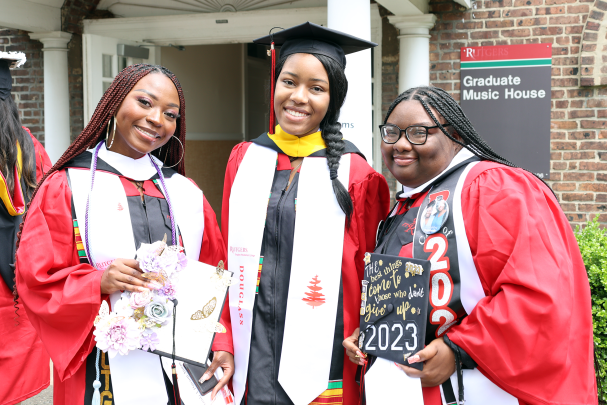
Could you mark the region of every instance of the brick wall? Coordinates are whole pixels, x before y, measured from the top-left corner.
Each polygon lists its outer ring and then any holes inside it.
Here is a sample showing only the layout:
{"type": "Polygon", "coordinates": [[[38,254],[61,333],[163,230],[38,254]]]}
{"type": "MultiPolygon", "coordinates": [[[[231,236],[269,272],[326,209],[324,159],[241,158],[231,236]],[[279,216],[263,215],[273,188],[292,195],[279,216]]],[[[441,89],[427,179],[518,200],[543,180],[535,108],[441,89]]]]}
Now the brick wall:
{"type": "MultiPolygon", "coordinates": [[[[398,31],[388,20],[389,11],[382,6],[378,4],[379,11],[382,18],[382,113],[382,121],[385,116],[389,107],[399,94],[398,89],[399,53],[399,46],[398,31]]],[[[390,189],[392,200],[394,200],[397,182],[382,161],[382,173],[386,179],[390,189]]]]}
{"type": "MultiPolygon", "coordinates": [[[[582,87],[580,81],[584,76],[580,71],[580,56],[582,45],[589,52],[596,51],[592,46],[598,38],[601,53],[605,49],[599,32],[603,32],[601,10],[607,9],[607,3],[591,0],[524,0],[474,1],[471,10],[463,11],[461,6],[450,0],[430,0],[431,12],[437,16],[437,23],[431,32],[430,53],[431,83],[448,91],[459,101],[460,89],[460,47],[465,46],[480,46],[534,43],[553,43],[552,79],[551,164],[550,183],[559,198],[563,209],[572,225],[584,222],[599,213],[601,223],[607,223],[607,109],[607,87],[582,87]],[[585,24],[591,12],[590,28],[585,24]]],[[[584,59],[586,69],[593,67],[589,59],[584,59]]],[[[601,66],[597,69],[607,72],[607,68],[601,66]]]]}
{"type": "Polygon", "coordinates": [[[13,84],[12,95],[19,109],[20,117],[23,125],[29,128],[34,136],[43,143],[44,141],[44,124],[43,119],[44,107],[43,96],[44,84],[43,69],[42,71],[43,59],[42,44],[37,41],[31,41],[26,31],[4,28],[0,27],[0,51],[18,51],[26,53],[27,61],[23,67],[11,71],[13,79],[13,84]]]}

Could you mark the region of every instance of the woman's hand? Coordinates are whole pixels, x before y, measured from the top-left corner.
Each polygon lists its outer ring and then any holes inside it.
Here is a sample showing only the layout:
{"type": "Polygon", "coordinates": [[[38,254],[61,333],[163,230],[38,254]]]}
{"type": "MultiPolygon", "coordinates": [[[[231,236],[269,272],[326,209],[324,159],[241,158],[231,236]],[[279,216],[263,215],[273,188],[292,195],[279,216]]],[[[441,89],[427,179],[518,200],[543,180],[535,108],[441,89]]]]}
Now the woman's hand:
{"type": "Polygon", "coordinates": [[[213,361],[205,373],[200,379],[199,382],[201,383],[211,378],[211,377],[215,372],[218,367],[221,367],[223,371],[223,376],[213,390],[210,400],[214,400],[219,390],[229,382],[234,373],[234,357],[231,353],[224,351],[218,351],[214,353],[213,361]]]}
{"type": "Polygon", "coordinates": [[[409,364],[420,362],[424,362],[423,371],[402,365],[398,365],[409,377],[416,378],[421,378],[422,387],[433,387],[441,384],[447,380],[455,371],[455,357],[453,351],[446,345],[442,337],[434,340],[427,346],[416,354],[408,359],[409,364]]]}
{"type": "Polygon", "coordinates": [[[155,282],[151,282],[142,277],[142,272],[137,261],[133,259],[115,259],[112,263],[104,272],[101,279],[101,294],[110,294],[119,291],[143,292],[149,289],[157,289],[161,286],[155,282]]]}
{"type": "Polygon", "coordinates": [[[365,360],[366,356],[360,351],[358,346],[359,336],[359,328],[356,328],[352,335],[344,340],[342,344],[345,349],[346,349],[346,353],[350,361],[356,364],[361,366],[365,364],[367,360],[365,360]]]}

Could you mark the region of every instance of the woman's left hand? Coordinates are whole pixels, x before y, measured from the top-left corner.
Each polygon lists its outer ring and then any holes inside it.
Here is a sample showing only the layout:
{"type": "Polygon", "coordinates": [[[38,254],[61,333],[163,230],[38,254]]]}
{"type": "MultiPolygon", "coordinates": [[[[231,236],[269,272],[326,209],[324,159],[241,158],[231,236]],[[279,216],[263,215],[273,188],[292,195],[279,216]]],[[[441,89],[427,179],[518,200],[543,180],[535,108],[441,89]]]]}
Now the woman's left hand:
{"type": "Polygon", "coordinates": [[[201,383],[211,378],[219,366],[223,369],[223,376],[213,390],[211,397],[213,401],[220,389],[227,384],[234,374],[234,355],[225,351],[218,351],[214,353],[213,361],[205,373],[200,380],[201,383]]]}
{"type": "Polygon", "coordinates": [[[398,365],[409,377],[416,378],[420,378],[423,387],[433,387],[441,384],[447,380],[455,371],[455,357],[453,352],[444,342],[443,337],[434,340],[427,346],[416,354],[408,359],[410,365],[416,362],[424,362],[423,371],[402,365],[398,365]]]}

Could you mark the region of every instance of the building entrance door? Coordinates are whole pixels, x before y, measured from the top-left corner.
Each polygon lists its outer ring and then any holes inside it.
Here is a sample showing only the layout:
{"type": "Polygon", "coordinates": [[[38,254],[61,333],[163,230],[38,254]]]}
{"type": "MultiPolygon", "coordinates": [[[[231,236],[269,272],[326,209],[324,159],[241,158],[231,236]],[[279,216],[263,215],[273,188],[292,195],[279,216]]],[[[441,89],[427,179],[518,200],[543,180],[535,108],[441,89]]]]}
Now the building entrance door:
{"type": "Polygon", "coordinates": [[[140,59],[118,55],[118,44],[139,46],[132,42],[113,38],[90,34],[83,34],[83,77],[84,107],[84,117],[85,125],[89,121],[99,101],[118,73],[127,66],[137,63],[149,63],[156,64],[156,49],[152,46],[145,48],[149,49],[149,55],[148,59],[140,59]]]}

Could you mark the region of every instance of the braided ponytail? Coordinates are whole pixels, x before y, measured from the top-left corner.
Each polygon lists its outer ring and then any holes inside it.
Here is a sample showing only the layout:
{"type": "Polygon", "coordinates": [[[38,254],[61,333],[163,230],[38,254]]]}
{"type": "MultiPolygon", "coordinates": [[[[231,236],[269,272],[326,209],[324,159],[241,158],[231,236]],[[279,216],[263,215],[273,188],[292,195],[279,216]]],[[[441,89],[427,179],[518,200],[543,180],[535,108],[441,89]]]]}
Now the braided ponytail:
{"type": "MultiPolygon", "coordinates": [[[[180,174],[185,175],[185,159],[181,158],[182,152],[179,141],[185,146],[186,127],[185,122],[185,100],[181,86],[175,75],[169,70],[161,66],[145,64],[136,64],[127,67],[118,74],[99,102],[89,122],[85,128],[53,166],[43,177],[34,191],[27,209],[33,200],[44,181],[55,172],[62,169],[70,160],[96,145],[104,138],[109,124],[126,96],[141,79],[147,75],[153,73],[164,74],[173,82],[177,90],[180,102],[179,115],[174,136],[180,138],[178,141],[171,138],[163,148],[162,157],[158,148],[151,153],[164,162],[167,167],[179,163],[175,168],[180,174]]],[[[26,210],[17,235],[16,247],[18,251],[22,232],[27,216],[26,210]]],[[[18,298],[16,287],[13,292],[15,304],[18,298]]]]}
{"type": "MultiPolygon", "coordinates": [[[[335,196],[340,207],[346,216],[346,223],[349,224],[353,211],[353,203],[347,188],[338,178],[338,172],[341,156],[342,156],[346,145],[341,132],[341,124],[337,121],[347,93],[348,83],[344,70],[336,61],[329,57],[318,54],[313,54],[321,63],[326,70],[329,80],[329,86],[330,100],[327,112],[320,124],[321,135],[326,145],[326,157],[333,189],[335,196]]],[[[289,56],[281,58],[276,65],[275,76],[277,80],[284,65],[289,56]]]]}

